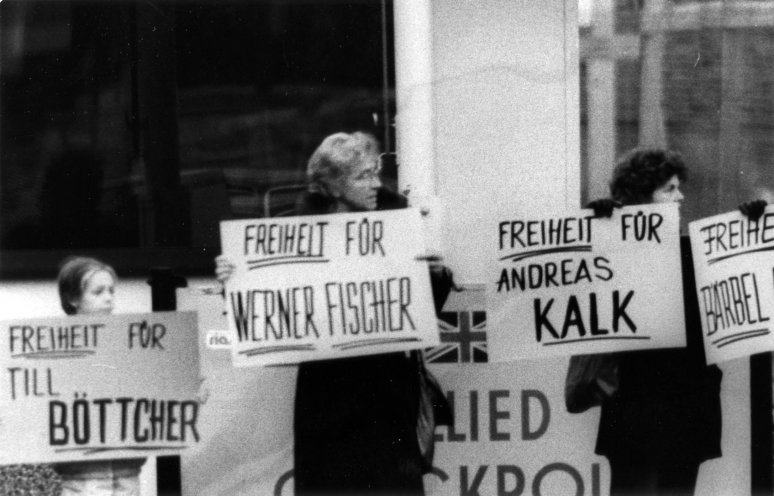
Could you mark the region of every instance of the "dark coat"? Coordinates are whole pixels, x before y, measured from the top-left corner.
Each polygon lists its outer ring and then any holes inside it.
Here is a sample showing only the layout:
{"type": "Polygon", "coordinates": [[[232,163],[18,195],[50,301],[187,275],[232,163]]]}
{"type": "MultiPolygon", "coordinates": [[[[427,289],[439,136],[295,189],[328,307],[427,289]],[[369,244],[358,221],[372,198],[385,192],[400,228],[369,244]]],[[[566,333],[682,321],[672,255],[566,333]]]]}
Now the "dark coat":
{"type": "Polygon", "coordinates": [[[615,395],[603,403],[597,441],[596,452],[613,460],[635,462],[696,463],[721,456],[721,421],[720,388],[722,373],[718,367],[706,365],[690,245],[687,236],[681,239],[682,267],[687,347],[681,348],[619,353],[619,388],[615,395]]]}
{"type": "MultiPolygon", "coordinates": [[[[417,441],[418,381],[416,362],[402,352],[300,363],[297,382],[294,425],[295,430],[294,473],[296,495],[359,494],[423,495],[422,464],[417,441]]],[[[299,215],[330,213],[335,205],[329,198],[318,194],[304,194],[296,207],[299,215]]],[[[404,197],[381,189],[377,200],[378,210],[404,208],[407,203],[404,197]]]]}

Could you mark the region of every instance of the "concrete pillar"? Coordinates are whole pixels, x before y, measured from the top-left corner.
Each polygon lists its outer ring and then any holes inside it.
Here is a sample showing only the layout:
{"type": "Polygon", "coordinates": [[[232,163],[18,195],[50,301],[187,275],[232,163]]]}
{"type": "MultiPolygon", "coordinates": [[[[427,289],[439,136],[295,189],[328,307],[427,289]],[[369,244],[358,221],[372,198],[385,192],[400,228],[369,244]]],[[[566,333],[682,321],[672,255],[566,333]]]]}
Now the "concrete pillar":
{"type": "MultiPolygon", "coordinates": [[[[609,183],[612,173],[616,156],[616,90],[615,86],[616,76],[616,60],[611,52],[603,57],[595,57],[587,61],[588,117],[588,138],[587,142],[588,156],[588,200],[609,197],[609,183]]],[[[595,0],[592,15],[592,31],[594,38],[606,40],[608,45],[613,45],[614,29],[614,0],[595,0]]]]}
{"type": "Polygon", "coordinates": [[[408,189],[412,204],[424,205],[437,220],[432,242],[461,281],[479,282],[486,262],[485,241],[498,215],[541,215],[548,209],[576,208],[579,203],[579,130],[577,0],[489,0],[485,4],[471,0],[395,0],[397,115],[397,141],[400,187],[408,189]]]}
{"type": "MultiPolygon", "coordinates": [[[[664,51],[665,35],[662,30],[649,30],[645,29],[642,33],[642,60],[640,95],[640,119],[639,146],[662,148],[667,147],[663,107],[663,70],[662,63],[664,51]]],[[[643,11],[643,18],[658,18],[665,14],[665,0],[648,0],[645,4],[643,11]]]]}

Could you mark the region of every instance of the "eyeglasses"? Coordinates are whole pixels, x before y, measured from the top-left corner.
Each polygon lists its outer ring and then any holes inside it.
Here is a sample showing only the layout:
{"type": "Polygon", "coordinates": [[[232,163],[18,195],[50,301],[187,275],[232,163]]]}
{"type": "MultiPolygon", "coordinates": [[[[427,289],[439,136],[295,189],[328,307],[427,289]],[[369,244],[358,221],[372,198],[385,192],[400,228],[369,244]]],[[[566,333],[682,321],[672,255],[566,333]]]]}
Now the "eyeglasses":
{"type": "Polygon", "coordinates": [[[368,180],[379,179],[382,169],[381,163],[374,166],[374,167],[358,172],[354,177],[355,180],[368,180]]]}
{"type": "Polygon", "coordinates": [[[357,173],[354,177],[355,180],[369,180],[380,179],[380,175],[382,171],[383,167],[383,161],[385,156],[391,154],[387,153],[381,153],[376,157],[376,161],[373,167],[363,170],[357,173]]]}

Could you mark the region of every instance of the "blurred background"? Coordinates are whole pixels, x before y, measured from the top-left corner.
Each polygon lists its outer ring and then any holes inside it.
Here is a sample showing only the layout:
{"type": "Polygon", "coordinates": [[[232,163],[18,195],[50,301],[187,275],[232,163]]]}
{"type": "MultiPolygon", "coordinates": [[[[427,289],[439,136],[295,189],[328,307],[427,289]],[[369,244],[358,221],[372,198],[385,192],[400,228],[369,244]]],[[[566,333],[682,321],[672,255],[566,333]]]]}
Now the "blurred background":
{"type": "Polygon", "coordinates": [[[585,200],[604,196],[615,157],[633,146],[665,146],[682,152],[689,168],[688,181],[684,189],[687,199],[682,210],[683,223],[734,209],[738,203],[756,198],[774,201],[774,12],[774,2],[767,0],[581,0],[579,6],[581,93],[581,131],[582,195],[585,200]]]}
{"type": "MultiPolygon", "coordinates": [[[[395,147],[392,135],[394,96],[391,2],[377,0],[342,1],[318,0],[290,1],[258,0],[135,2],[131,1],[7,0],[0,5],[0,248],[5,256],[0,272],[12,276],[47,272],[62,250],[122,250],[123,268],[132,269],[133,253],[142,248],[145,266],[171,248],[186,268],[196,268],[206,259],[208,271],[219,242],[218,221],[229,218],[260,217],[288,210],[305,179],[306,160],[324,136],[334,131],[364,129],[378,136],[387,153],[395,147]]],[[[395,178],[394,161],[389,153],[384,160],[388,178],[395,178]]]]}
{"type": "MultiPolygon", "coordinates": [[[[4,0],[0,10],[0,276],[27,277],[51,273],[57,260],[74,249],[91,250],[117,260],[122,273],[173,259],[182,270],[207,272],[218,247],[218,220],[273,215],[287,210],[304,181],[305,160],[323,137],[333,131],[363,129],[378,136],[385,152],[394,152],[394,66],[392,0],[279,0],[167,1],[4,0]]],[[[605,195],[615,156],[636,145],[668,146],[683,153],[690,168],[683,222],[733,209],[739,202],[755,198],[774,200],[774,70],[774,2],[767,0],[579,0],[580,77],[581,195],[584,202],[605,195]]],[[[384,155],[386,181],[394,183],[397,176],[394,153],[384,155]]]]}

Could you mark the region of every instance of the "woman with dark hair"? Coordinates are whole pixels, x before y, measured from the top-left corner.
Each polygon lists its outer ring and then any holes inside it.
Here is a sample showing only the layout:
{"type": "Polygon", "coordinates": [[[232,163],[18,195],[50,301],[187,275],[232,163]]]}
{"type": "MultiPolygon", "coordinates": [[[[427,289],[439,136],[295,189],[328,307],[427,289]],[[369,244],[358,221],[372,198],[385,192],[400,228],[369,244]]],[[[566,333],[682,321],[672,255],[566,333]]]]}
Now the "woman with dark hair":
{"type": "MultiPolygon", "coordinates": [[[[686,332],[686,348],[664,349],[616,353],[618,386],[612,395],[605,398],[602,404],[596,452],[607,457],[611,467],[611,495],[693,495],[699,467],[703,461],[721,456],[721,424],[720,385],[722,373],[716,365],[706,366],[689,239],[681,236],[682,275],[685,317],[685,330],[676,327],[672,332],[686,332]]],[[[686,179],[686,167],[679,153],[658,149],[635,149],[622,157],[616,165],[610,187],[613,200],[619,205],[677,202],[684,201],[680,186],[686,179]]],[[[611,201],[602,200],[590,204],[597,214],[609,216],[612,209],[611,201]]]]}
{"type": "Polygon", "coordinates": [[[666,150],[650,149],[634,149],[619,159],[614,172],[610,187],[613,199],[624,205],[646,204],[651,203],[682,202],[684,198],[679,189],[681,183],[686,181],[686,167],[680,155],[676,152],[666,150]]]}
{"type": "MultiPolygon", "coordinates": [[[[420,391],[419,374],[423,366],[419,353],[394,352],[368,356],[307,362],[299,364],[296,394],[294,425],[294,475],[296,495],[424,495],[422,473],[428,469],[421,454],[417,434],[420,391]]],[[[326,137],[310,157],[307,168],[308,190],[297,201],[296,215],[310,215],[396,209],[408,206],[405,198],[382,187],[378,143],[373,136],[360,132],[334,134],[326,137]]],[[[440,265],[430,266],[437,312],[453,286],[451,273],[440,265]]],[[[234,271],[233,263],[221,255],[216,260],[216,276],[223,283],[234,271]]],[[[450,411],[446,410],[449,417],[437,423],[450,423],[450,411]]]]}

